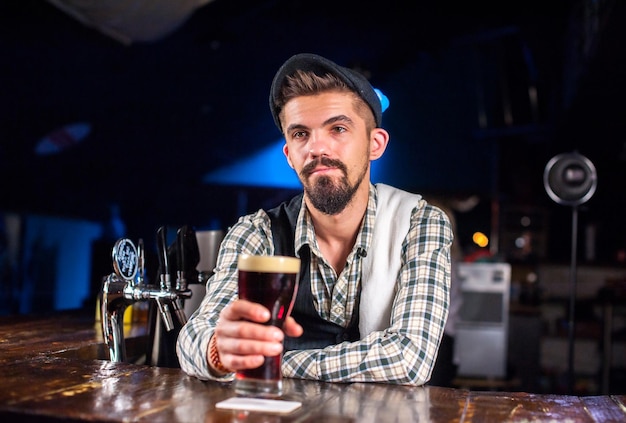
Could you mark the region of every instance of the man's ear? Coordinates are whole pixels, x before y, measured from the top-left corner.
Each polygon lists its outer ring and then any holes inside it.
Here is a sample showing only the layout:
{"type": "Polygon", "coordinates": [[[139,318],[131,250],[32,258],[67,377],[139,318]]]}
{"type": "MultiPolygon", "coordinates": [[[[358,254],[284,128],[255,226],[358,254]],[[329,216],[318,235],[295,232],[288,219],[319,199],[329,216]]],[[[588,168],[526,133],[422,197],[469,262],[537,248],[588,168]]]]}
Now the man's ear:
{"type": "Polygon", "coordinates": [[[293,169],[294,169],[294,167],[290,159],[289,155],[289,151],[287,143],[286,142],[283,146],[283,152],[287,160],[288,165],[293,169]]]}
{"type": "Polygon", "coordinates": [[[370,160],[376,160],[382,156],[388,144],[389,140],[389,135],[387,131],[381,128],[376,128],[371,131],[370,150],[370,160]]]}

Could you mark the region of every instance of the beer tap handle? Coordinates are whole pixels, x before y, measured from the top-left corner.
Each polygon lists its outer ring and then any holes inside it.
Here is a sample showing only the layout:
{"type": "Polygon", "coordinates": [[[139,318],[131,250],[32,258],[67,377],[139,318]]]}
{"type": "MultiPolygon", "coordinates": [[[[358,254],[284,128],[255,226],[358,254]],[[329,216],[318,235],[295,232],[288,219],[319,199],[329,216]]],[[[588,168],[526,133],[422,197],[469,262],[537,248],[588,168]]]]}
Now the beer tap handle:
{"type": "Polygon", "coordinates": [[[160,273],[160,284],[161,290],[171,290],[171,280],[169,262],[167,247],[167,230],[165,226],[161,226],[157,231],[157,244],[158,254],[160,273]]]}
{"type": "Polygon", "coordinates": [[[170,308],[171,303],[176,309],[175,302],[168,301],[161,298],[157,298],[155,302],[157,303],[162,320],[165,326],[166,331],[170,331],[174,329],[174,325],[170,308]]]}
{"type": "Polygon", "coordinates": [[[186,260],[186,252],[185,250],[186,246],[187,226],[178,229],[177,233],[176,246],[177,264],[177,268],[176,291],[183,291],[187,289],[186,269],[187,265],[186,260]]]}
{"type": "Polygon", "coordinates": [[[137,251],[138,261],[138,266],[136,278],[136,284],[140,286],[144,284],[145,280],[145,251],[144,242],[141,237],[138,241],[137,251]]]}
{"type": "Polygon", "coordinates": [[[172,302],[172,308],[180,324],[183,325],[187,322],[187,317],[185,313],[183,308],[181,306],[178,299],[177,299],[173,301],[172,302]]]}
{"type": "Polygon", "coordinates": [[[138,265],[138,256],[136,247],[130,239],[124,238],[120,238],[115,244],[112,251],[114,273],[121,279],[125,281],[132,281],[136,276],[138,265]]]}

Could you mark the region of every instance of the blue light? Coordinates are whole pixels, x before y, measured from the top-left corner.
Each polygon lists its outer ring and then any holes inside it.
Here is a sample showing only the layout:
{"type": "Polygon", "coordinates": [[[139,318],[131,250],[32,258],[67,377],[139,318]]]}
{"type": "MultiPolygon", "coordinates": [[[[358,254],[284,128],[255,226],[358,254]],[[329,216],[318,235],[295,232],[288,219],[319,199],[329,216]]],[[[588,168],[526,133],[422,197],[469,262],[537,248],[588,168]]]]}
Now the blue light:
{"type": "Polygon", "coordinates": [[[374,90],[377,95],[379,99],[381,104],[382,112],[385,112],[388,107],[389,107],[390,103],[390,102],[388,98],[385,94],[384,95],[380,89],[374,88],[374,90]]]}
{"type": "Polygon", "coordinates": [[[204,183],[222,185],[234,185],[255,187],[288,188],[300,189],[301,185],[294,171],[289,166],[282,150],[284,143],[284,138],[251,156],[238,161],[231,165],[220,168],[205,175],[202,179],[204,183]]]}

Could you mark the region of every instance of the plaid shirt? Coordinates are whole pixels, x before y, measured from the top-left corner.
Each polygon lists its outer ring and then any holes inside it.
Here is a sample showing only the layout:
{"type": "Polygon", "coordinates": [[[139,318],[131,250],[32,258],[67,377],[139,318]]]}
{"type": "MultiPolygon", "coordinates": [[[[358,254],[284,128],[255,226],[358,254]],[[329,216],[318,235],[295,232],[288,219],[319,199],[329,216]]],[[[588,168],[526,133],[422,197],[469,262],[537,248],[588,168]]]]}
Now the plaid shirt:
{"type": "MultiPolygon", "coordinates": [[[[429,380],[437,353],[448,311],[450,279],[450,247],[453,236],[450,223],[445,213],[422,200],[412,212],[409,232],[402,241],[402,267],[396,278],[397,288],[393,304],[390,327],[383,331],[373,332],[356,342],[345,342],[321,349],[288,351],[284,354],[282,368],[283,376],[337,382],[381,382],[414,385],[421,385],[429,380]]],[[[177,344],[177,351],[181,367],[186,373],[204,380],[232,380],[233,374],[218,378],[210,372],[206,357],[209,341],[222,309],[237,297],[237,258],[240,253],[271,255],[274,250],[269,218],[263,209],[242,217],[228,232],[221,246],[214,274],[207,283],[207,294],[199,307],[180,332],[177,344]]],[[[367,252],[371,241],[376,213],[377,198],[375,186],[370,183],[370,197],[365,215],[354,246],[346,261],[343,271],[338,275],[322,255],[317,244],[312,222],[303,202],[295,229],[295,250],[308,243],[311,253],[311,288],[315,305],[321,317],[345,327],[350,322],[361,277],[361,259],[357,251],[361,249],[367,252]]]]}

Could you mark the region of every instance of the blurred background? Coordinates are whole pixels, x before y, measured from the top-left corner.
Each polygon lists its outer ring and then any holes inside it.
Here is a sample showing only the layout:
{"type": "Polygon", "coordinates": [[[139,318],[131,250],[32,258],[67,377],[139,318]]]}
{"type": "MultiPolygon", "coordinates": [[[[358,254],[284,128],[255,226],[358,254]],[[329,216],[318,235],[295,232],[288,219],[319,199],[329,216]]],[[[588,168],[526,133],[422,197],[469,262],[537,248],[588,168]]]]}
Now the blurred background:
{"type": "Polygon", "coordinates": [[[571,288],[573,235],[576,230],[578,302],[577,391],[592,393],[624,390],[625,324],[622,301],[611,315],[612,362],[606,363],[606,291],[623,294],[626,275],[626,37],[626,3],[615,0],[472,2],[386,2],[380,5],[354,1],[246,0],[98,0],[19,0],[0,4],[0,79],[0,176],[3,182],[0,198],[0,314],[15,315],[91,307],[102,277],[111,272],[110,251],[115,241],[123,236],[146,242],[148,277],[154,277],[157,264],[152,256],[157,227],[191,225],[198,230],[227,229],[240,215],[273,206],[299,192],[300,186],[281,155],[282,138],[268,111],[268,91],[276,69],[293,53],[314,52],[364,73],[391,100],[382,122],[392,137],[385,156],[374,164],[373,181],[391,184],[448,205],[457,222],[457,237],[466,262],[493,261],[511,263],[508,332],[524,333],[524,339],[509,337],[507,389],[556,392],[563,388],[568,296],[571,288]],[[575,152],[590,160],[597,174],[597,190],[579,206],[560,204],[549,197],[544,182],[545,167],[556,155],[575,152]],[[611,381],[601,377],[608,365],[611,381]]]}

